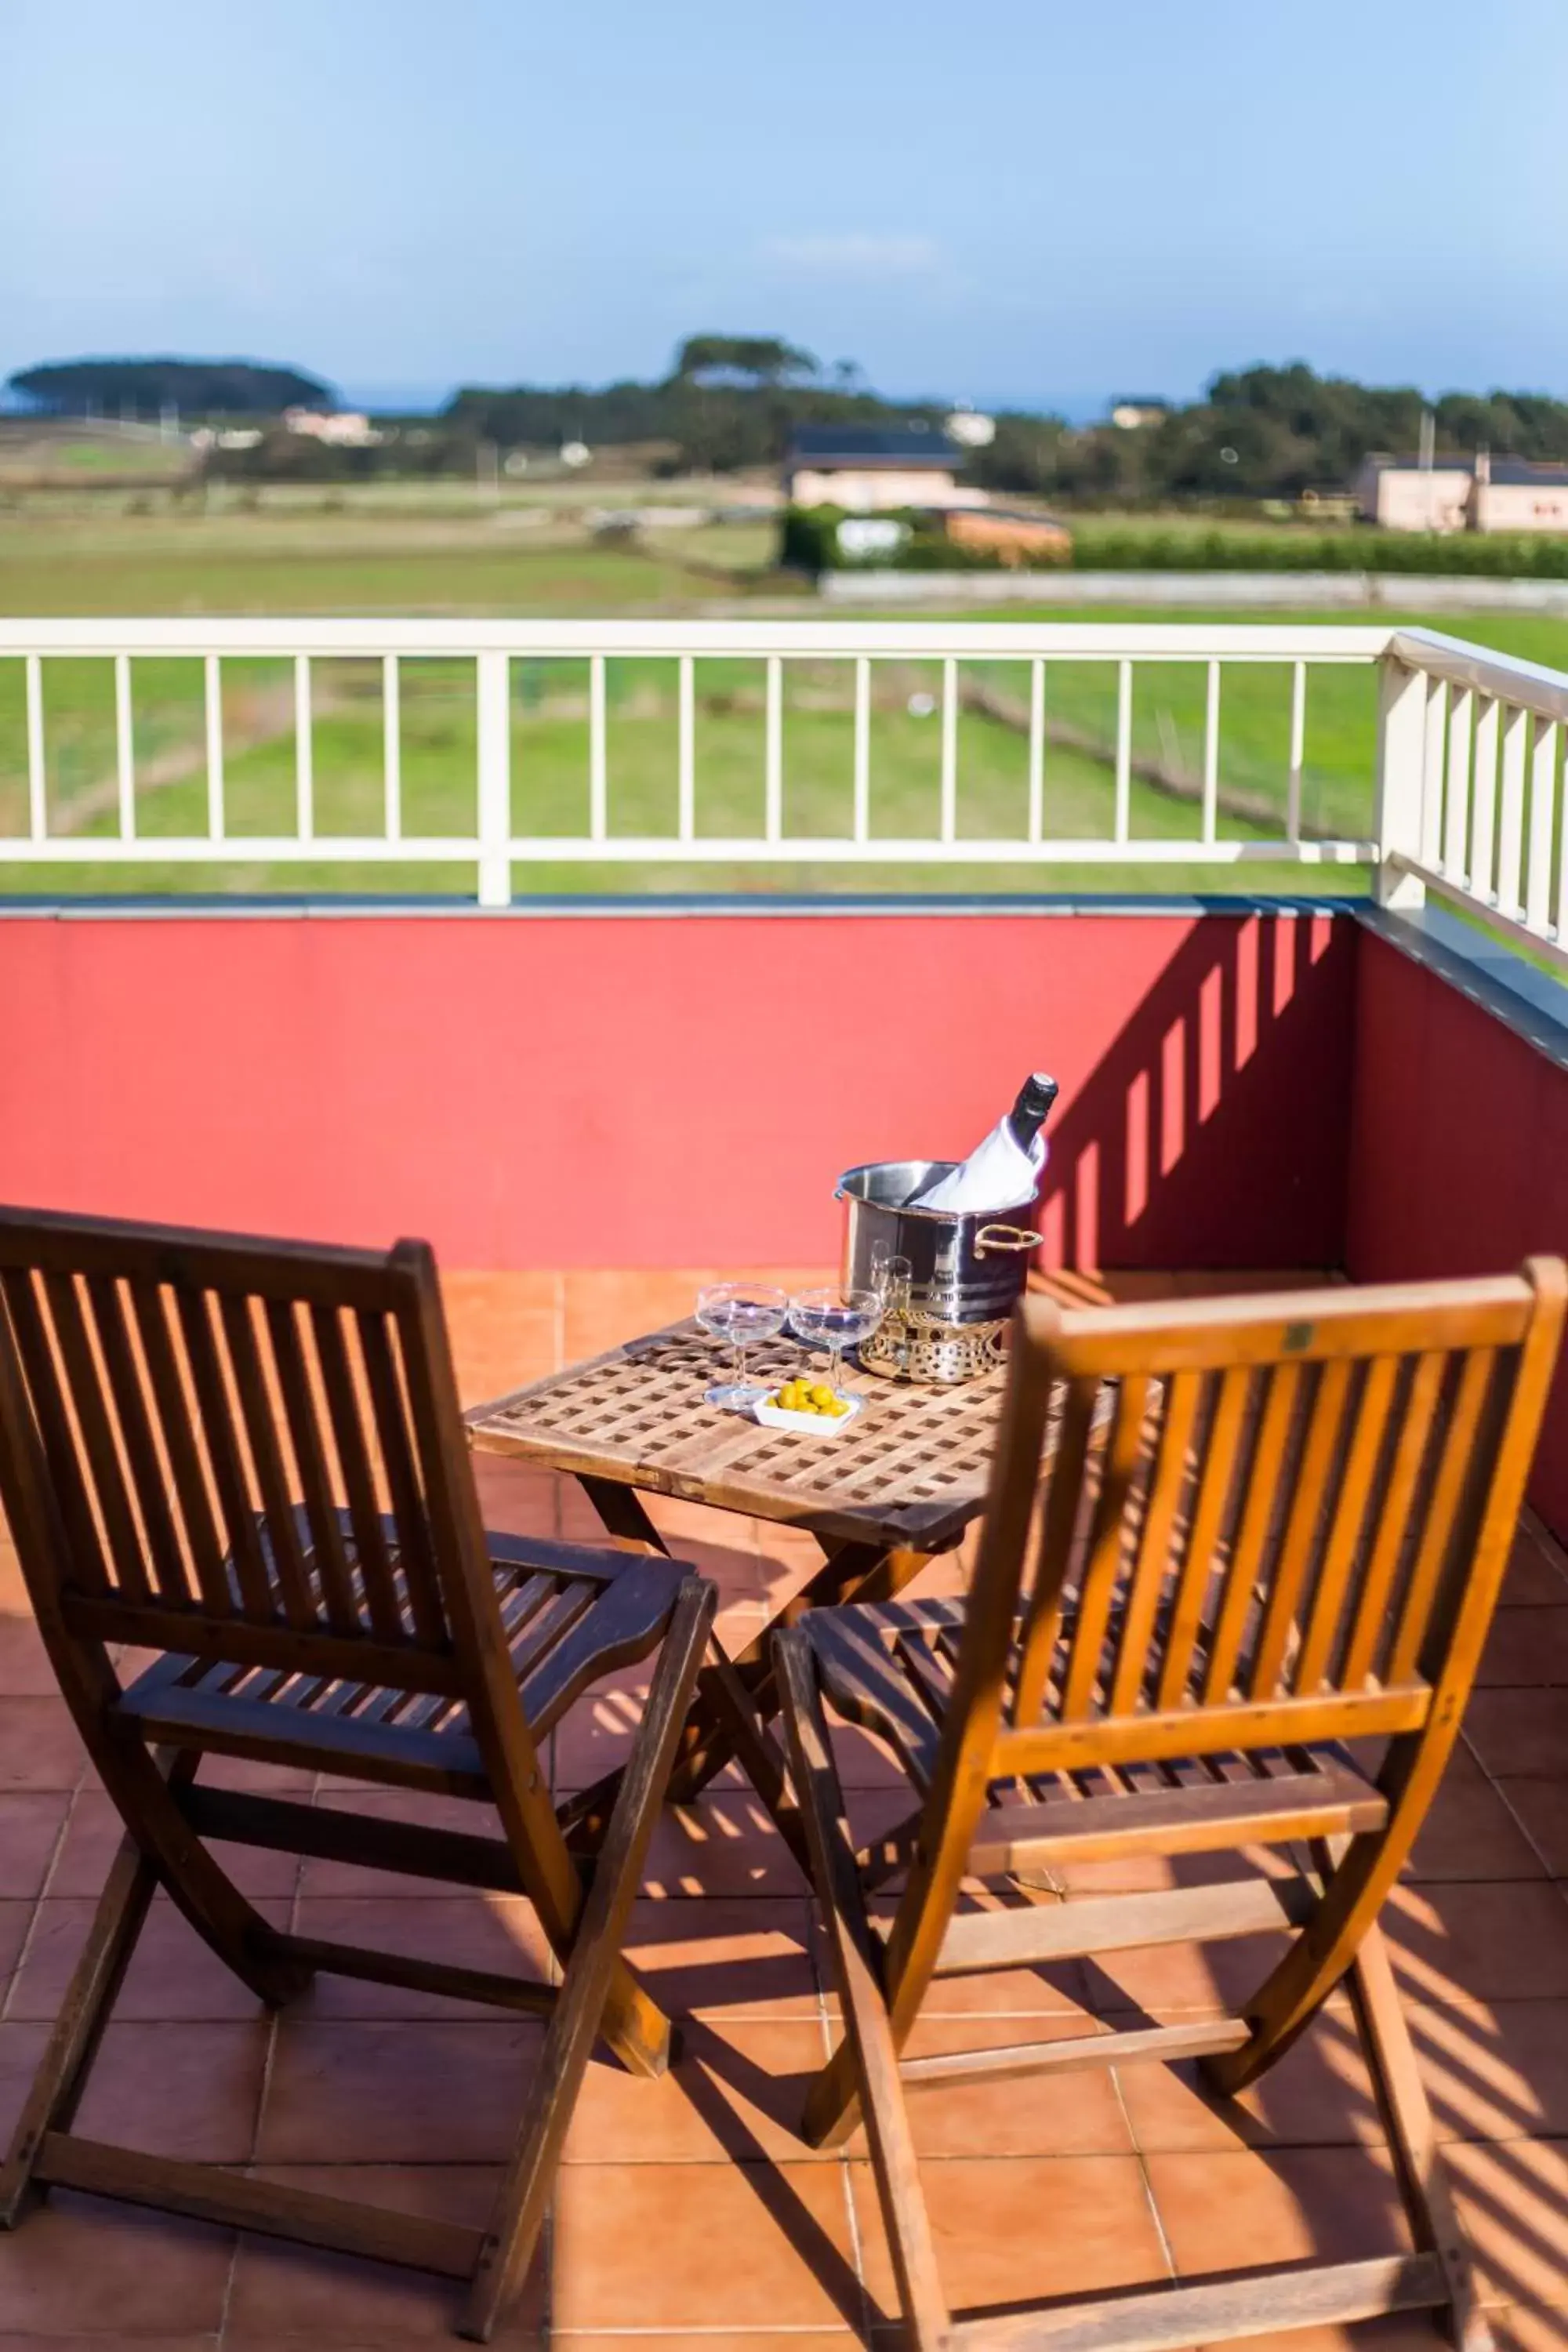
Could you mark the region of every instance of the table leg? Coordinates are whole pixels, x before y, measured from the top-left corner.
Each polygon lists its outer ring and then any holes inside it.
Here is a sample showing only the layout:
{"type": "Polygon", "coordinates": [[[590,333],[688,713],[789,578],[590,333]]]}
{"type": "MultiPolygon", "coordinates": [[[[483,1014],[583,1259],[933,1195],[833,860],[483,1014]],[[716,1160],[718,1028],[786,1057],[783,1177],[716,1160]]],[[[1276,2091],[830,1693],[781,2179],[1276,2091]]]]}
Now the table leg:
{"type": "Polygon", "coordinates": [[[706,1703],[702,1679],[687,1728],[688,1741],[668,1786],[671,1801],[685,1802],[698,1795],[738,1752],[763,1802],[775,1809],[752,1766],[750,1741],[744,1753],[732,1733],[734,1702],[743,1699],[750,1707],[756,1740],[764,1741],[776,1760],[776,1775],[787,1790],[787,1771],[783,1755],[763,1727],[779,1708],[771,1654],[772,1635],[779,1627],[794,1623],[812,1608],[892,1599],[916,1577],[932,1555],[904,1549],[819,1538],[825,1554],[824,1565],[732,1662],[734,1683],[731,1706],[721,1713],[706,1703]]]}
{"type": "Polygon", "coordinates": [[[577,1482],[606,1529],[619,1548],[669,1557],[668,1549],[636,1490],[619,1482],[577,1473],[577,1482]]]}

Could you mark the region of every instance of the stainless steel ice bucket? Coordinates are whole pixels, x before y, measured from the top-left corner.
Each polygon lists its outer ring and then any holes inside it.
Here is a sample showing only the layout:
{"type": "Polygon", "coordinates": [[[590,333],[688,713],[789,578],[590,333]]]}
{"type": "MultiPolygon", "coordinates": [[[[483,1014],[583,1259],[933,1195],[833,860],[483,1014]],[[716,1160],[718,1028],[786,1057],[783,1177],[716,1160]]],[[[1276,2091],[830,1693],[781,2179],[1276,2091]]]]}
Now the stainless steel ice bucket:
{"type": "Polygon", "coordinates": [[[858,1350],[867,1368],[889,1374],[944,1381],[972,1378],[998,1360],[1005,1326],[1026,1286],[1028,1255],[1040,1243],[1037,1232],[1016,1221],[1027,1213],[1027,1202],[999,1214],[918,1209],[902,1205],[957,1163],[913,1160],[869,1164],[844,1172],[835,1193],[845,1204],[843,1280],[847,1286],[888,1290],[888,1264],[900,1258],[909,1264],[908,1282],[899,1284],[882,1330],[858,1350]]]}

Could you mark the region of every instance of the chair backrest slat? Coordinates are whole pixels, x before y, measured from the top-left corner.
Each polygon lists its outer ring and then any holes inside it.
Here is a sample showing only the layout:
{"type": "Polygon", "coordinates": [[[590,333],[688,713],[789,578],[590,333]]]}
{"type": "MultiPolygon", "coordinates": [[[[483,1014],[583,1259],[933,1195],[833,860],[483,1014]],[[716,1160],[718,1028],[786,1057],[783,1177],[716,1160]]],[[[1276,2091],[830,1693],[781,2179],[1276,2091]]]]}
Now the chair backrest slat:
{"type": "Polygon", "coordinates": [[[1298,1695],[1308,1695],[1324,1680],[1334,1655],[1352,1571],[1357,1557],[1376,1470],[1384,1452],[1399,1365],[1397,1358],[1385,1355],[1370,1360],[1359,1398],[1348,1405],[1351,1427],[1338,1496],[1334,1501],[1306,1629],[1291,1680],[1298,1695]]]}
{"type": "Polygon", "coordinates": [[[1144,1685],[1149,1662],[1149,1647],[1171,1563],[1171,1548],[1184,1491],[1190,1473],[1189,1449],[1203,1388],[1202,1376],[1190,1370],[1173,1376],[1158,1435],[1158,1452],[1138,1543],[1137,1559],[1126,1599],[1110,1698],[1111,1712],[1124,1713],[1133,1706],[1144,1685]]]}
{"type": "Polygon", "coordinates": [[[1233,1365],[1217,1375],[1217,1387],[1206,1429],[1183,1559],[1172,1602],[1155,1702],[1163,1709],[1173,1708],[1188,1688],[1195,1646],[1210,1592],[1222,1526],[1233,1488],[1252,1380],[1248,1367],[1233,1365]]]}
{"type": "Polygon", "coordinates": [[[1448,1360],[1444,1350],[1433,1349],[1418,1354],[1410,1364],[1394,1410],[1395,1443],[1358,1593],[1352,1597],[1350,1630],[1340,1675],[1345,1687],[1354,1689],[1366,1682],[1385,1646],[1391,1597],[1404,1556],[1448,1360]]]}
{"type": "Polygon", "coordinates": [[[1226,1699],[1235,1682],[1248,1623],[1256,1610],[1258,1581],[1285,1470],[1300,1382],[1300,1365],[1293,1360],[1276,1365],[1264,1374],[1265,1392],[1255,1444],[1243,1473],[1244,1498],[1231,1556],[1223,1569],[1217,1609],[1203,1692],[1204,1702],[1212,1705],[1226,1699]]]}
{"type": "Polygon", "coordinates": [[[270,1586],[255,1509],[235,1427],[230,1398],[217,1357],[208,1293],[177,1290],[174,1304],[216,1494],[229,1558],[246,1612],[262,1621],[275,1614],[275,1599],[270,1586]]]}
{"type": "Polygon", "coordinates": [[[1322,1364],[1309,1409],[1282,1536],[1274,1561],[1259,1632],[1249,1664],[1249,1696],[1263,1701],[1280,1690],[1286,1661],[1297,1629],[1297,1612],[1307,1583],[1314,1543],[1341,1440],[1352,1370],[1351,1360],[1340,1356],[1322,1364]]]}
{"type": "Polygon", "coordinates": [[[299,1327],[297,1304],[290,1299],[268,1298],[266,1318],[292,1448],[300,1477],[310,1539],[310,1561],[321,1591],[328,1622],[333,1632],[352,1635],[358,1628],[357,1604],[299,1327]]]}
{"type": "Polygon", "coordinates": [[[1459,1513],[1461,1496],[1475,1469],[1475,1451],[1497,1363],[1495,1349],[1478,1349],[1463,1362],[1448,1426],[1444,1435],[1421,1538],[1404,1598],[1384,1679],[1396,1684],[1409,1680],[1415,1674],[1459,1513]]]}
{"type": "Polygon", "coordinates": [[[1149,1382],[1140,1374],[1123,1378],[1116,1402],[1099,1494],[1060,1706],[1063,1720],[1082,1720],[1091,1714],[1103,1671],[1106,1635],[1117,1582],[1125,1564],[1127,1507],[1143,1444],[1149,1382]]]}
{"type": "Polygon", "coordinates": [[[240,1415],[259,1487],[268,1550],[277,1580],[285,1622],[297,1630],[306,1630],[317,1623],[317,1604],[310,1587],[272,1397],[268,1392],[259,1349],[252,1299],[227,1296],[220,1303],[221,1320],[238,1396],[240,1415]]]}
{"type": "Polygon", "coordinates": [[[381,1523],[381,1515],[341,1320],[336,1311],[318,1302],[310,1310],[315,1346],[326,1398],[331,1430],[346,1494],[360,1584],[373,1630],[382,1640],[397,1641],[404,1630],[391,1561],[381,1523]]]}
{"type": "Polygon", "coordinates": [[[384,1317],[362,1310],[356,1319],[380,1453],[400,1536],[400,1561],[417,1639],[432,1643],[441,1639],[444,1617],[425,1500],[410,1442],[406,1406],[384,1317]]]}
{"type": "Polygon", "coordinates": [[[103,1592],[110,1589],[109,1568],[85,1478],[55,1354],[45,1324],[31,1269],[5,1268],[0,1282],[20,1364],[29,1390],[57,1505],[68,1542],[74,1571],[85,1591],[103,1592]]]}
{"type": "Polygon", "coordinates": [[[1086,1381],[1067,1384],[1054,1457],[1061,1468],[1047,1496],[1040,1558],[1025,1620],[1014,1704],[1014,1721],[1032,1721],[1038,1715],[1055,1659],[1062,1611],[1062,1596],[1072,1564],[1074,1544],[1079,1520],[1083,1475],[1096,1402],[1096,1384],[1086,1381]]]}
{"type": "Polygon", "coordinates": [[[128,1460],[130,1479],[141,1516],[153,1578],[160,1599],[176,1607],[190,1602],[192,1589],[148,1405],[145,1383],[136,1355],[120,1285],[109,1276],[89,1276],[86,1286],[102,1355],[109,1394],[128,1460]]]}
{"type": "Polygon", "coordinates": [[[141,1537],[133,1516],[122,1465],[110,1423],[99,1368],[90,1344],[75,1277],[51,1271],[44,1276],[44,1291],[66,1389],[73,1410],[115,1577],[121,1590],[136,1600],[148,1601],[151,1592],[141,1537]]]}
{"type": "Polygon", "coordinates": [[[229,1604],[221,1546],[208,1485],[193,1431],[190,1403],[174,1345],[163,1292],[151,1273],[129,1280],[128,1290],[178,1505],[190,1566],[205,1608],[224,1614],[229,1604]]]}

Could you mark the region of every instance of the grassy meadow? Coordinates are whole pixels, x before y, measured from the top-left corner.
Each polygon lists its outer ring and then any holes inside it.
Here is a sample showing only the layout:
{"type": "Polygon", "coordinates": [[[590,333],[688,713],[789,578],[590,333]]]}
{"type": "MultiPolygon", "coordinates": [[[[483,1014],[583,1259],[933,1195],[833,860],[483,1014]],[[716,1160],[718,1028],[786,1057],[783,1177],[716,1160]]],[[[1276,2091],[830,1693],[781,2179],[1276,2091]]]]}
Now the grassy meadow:
{"type": "MultiPolygon", "coordinates": [[[[772,534],[766,522],[651,530],[607,542],[556,513],[450,503],[295,506],[198,513],[106,513],[89,500],[30,501],[0,515],[0,614],[598,614],[791,609],[790,590],[763,571],[772,534]]],[[[1357,869],[1171,865],[1145,867],[866,865],[559,864],[543,860],[513,870],[516,890],[664,892],[689,889],[1355,888],[1357,869]]],[[[26,829],[26,720],[21,661],[0,658],[0,891],[9,896],[152,892],[470,892],[466,866],[279,866],[236,856],[220,870],[174,863],[29,866],[5,858],[4,837],[26,829]]],[[[588,818],[588,679],[585,661],[515,662],[511,719],[513,828],[534,837],[584,834],[588,818]]],[[[472,664],[424,659],[403,664],[401,790],[405,833],[463,835],[474,827],[476,745],[472,664]]],[[[132,668],[138,832],[153,839],[204,831],[207,792],[201,668],[195,661],[139,660],[132,668]]],[[[1201,666],[1149,663],[1134,671],[1131,833],[1169,841],[1198,838],[1205,688],[1201,666]]],[[[606,665],[608,826],[628,839],[676,830],[678,708],[674,663],[626,659],[606,665]]],[[[226,823],[236,840],[293,832],[297,782],[291,664],[225,662],[226,823]]],[[[108,662],[49,660],[44,667],[49,829],[87,841],[118,828],[113,677],[108,662]]],[[[962,663],[958,730],[959,833],[978,843],[1024,835],[1027,807],[1026,671],[1016,664],[962,663]]],[[[1047,672],[1044,827],[1053,838],[1102,836],[1111,829],[1117,687],[1113,666],[1053,662],[1047,672]]],[[[314,664],[313,800],[318,834],[379,834],[384,811],[380,665],[346,659],[314,664]]],[[[940,672],[935,665],[887,663],[874,667],[869,825],[874,839],[934,833],[941,790],[940,672]]],[[[723,838],[763,830],[765,688],[762,663],[725,659],[698,666],[696,832],[723,838]]],[[[848,661],[786,666],[784,751],[785,836],[848,832],[853,801],[853,671],[848,661]]],[[[1222,836],[1261,839],[1281,829],[1289,757],[1290,668],[1271,663],[1225,669],[1220,772],[1222,836]]],[[[1368,668],[1309,671],[1301,815],[1308,835],[1357,837],[1371,824],[1374,679],[1368,668]]],[[[1488,616],[1461,630],[1496,647],[1568,668],[1568,622],[1488,616]]],[[[1052,608],[1045,619],[1171,617],[1155,610],[1100,614],[1052,608]]]]}

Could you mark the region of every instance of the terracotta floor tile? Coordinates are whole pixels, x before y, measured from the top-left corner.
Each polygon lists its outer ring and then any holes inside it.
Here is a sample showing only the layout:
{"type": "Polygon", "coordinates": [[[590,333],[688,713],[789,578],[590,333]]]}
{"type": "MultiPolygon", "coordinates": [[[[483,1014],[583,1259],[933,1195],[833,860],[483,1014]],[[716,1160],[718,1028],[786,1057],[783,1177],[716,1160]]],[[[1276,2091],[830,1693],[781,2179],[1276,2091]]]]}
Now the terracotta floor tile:
{"type": "Polygon", "coordinates": [[[133,2338],[215,2336],[222,2317],[234,2244],[231,2232],[64,2191],[54,2191],[11,2232],[0,2235],[0,2308],[5,2326],[25,2336],[55,2337],[77,2334],[98,2335],[102,2347],[133,2338]]]}
{"type": "Polygon", "coordinates": [[[693,2344],[709,2329],[741,2328],[762,2317],[778,2329],[826,2328],[858,2324],[860,2308],[843,2165],[804,2162],[780,2165],[569,2165],[561,2173],[556,2200],[552,2272],[552,2318],[558,2332],[687,2329],[693,2344]]]}
{"type": "Polygon", "coordinates": [[[1380,2152],[1370,2148],[1321,2147],[1147,2154],[1145,2160],[1162,2225],[1179,2276],[1191,2277],[1246,2265],[1271,2266],[1297,2261],[1349,2261],[1407,2249],[1409,2242],[1389,2164],[1380,2152]]]}
{"type": "Polygon", "coordinates": [[[0,1705],[0,1791],[15,1790],[68,1791],[75,1788],[82,1776],[86,1758],[63,1698],[53,1695],[7,1696],[0,1705]]]}
{"type": "Polygon", "coordinates": [[[34,1915],[37,1899],[20,1900],[0,1899],[0,2011],[5,2008],[5,1998],[17,1968],[34,1915]]]}
{"type": "MultiPolygon", "coordinates": [[[[1096,2068],[1003,2082],[910,2089],[908,2109],[915,2147],[921,2158],[1050,2157],[1131,2154],[1134,2146],[1110,2068],[1096,2068]]],[[[977,2016],[964,2020],[921,2020],[905,2048],[910,2057],[1061,2039],[1079,2033],[1085,2021],[1045,2016],[1033,2021],[977,2016]]],[[[864,2153],[863,2142],[851,2143],[856,2152],[864,2153]]]]}
{"type": "Polygon", "coordinates": [[[18,1790],[8,1797],[0,1797],[0,1894],[15,1900],[41,1893],[71,1801],[66,1790],[18,1790]]]}
{"type": "Polygon", "coordinates": [[[1439,2135],[1444,2138],[1568,2137],[1568,2000],[1527,1999],[1501,2000],[1492,2005],[1408,2004],[1407,2014],[1439,2135]]]}
{"type": "Polygon", "coordinates": [[[1100,2015],[1115,2015],[1135,2006],[1162,2020],[1230,2012],[1249,1997],[1289,1946],[1286,1936],[1260,1935],[1205,1945],[1178,1944],[1113,1952],[1084,1964],[1089,1975],[1090,2005],[1100,2015]]]}
{"type": "Polygon", "coordinates": [[[818,2017],[821,2005],[809,1901],[802,1899],[763,1898],[639,1899],[633,1906],[626,1939],[627,1958],[653,1999],[671,2015],[723,2011],[730,2017],[780,2021],[818,2017]]]}
{"type": "Polygon", "coordinates": [[[1540,1854],[1546,1868],[1557,1878],[1568,1879],[1568,1775],[1553,1779],[1511,1777],[1498,1782],[1499,1790],[1521,1825],[1533,1849],[1540,1854]]]}
{"type": "Polygon", "coordinates": [[[1568,1599],[1557,1605],[1518,1606],[1500,1612],[1493,1621],[1477,1679],[1478,1689],[1568,1684],[1568,1599]]]}
{"type": "MultiPolygon", "coordinates": [[[[329,1896],[300,1900],[294,1923],[298,1934],[540,1981],[549,1981],[550,1953],[531,1906],[522,1899],[452,1889],[441,1895],[412,1900],[403,1896],[329,1896]]],[[[290,2017],[431,2020],[490,2020],[501,2014],[495,2007],[320,1970],[307,1993],[289,2009],[290,2017]]]]}
{"type": "Polygon", "coordinates": [[[477,1451],[470,1454],[484,1526],[498,1532],[553,1537],[561,1532],[563,1481],[555,1475],[520,1460],[477,1451]]]}
{"type": "Polygon", "coordinates": [[[1451,1761],[1405,1865],[1404,1875],[1418,1880],[1489,1880],[1530,1878],[1543,1875],[1543,1865],[1512,1812],[1477,1763],[1461,1748],[1451,1761]]]}
{"type": "MultiPolygon", "coordinates": [[[[921,2172],[943,2289],[954,2312],[1023,2305],[1054,2296],[1092,2293],[1164,2279],[1168,2273],[1138,2161],[1133,2156],[1078,2156],[998,2160],[959,2158],[922,2163],[921,2172]]],[[[896,2292],[870,2166],[860,2162],[851,2167],[868,2291],[884,2319],[897,2315],[896,2292]]]]}
{"type": "Polygon", "coordinates": [[[1451,2146],[1447,2151],[1460,2215],[1477,2253],[1483,2298],[1568,2312],[1568,2145],[1562,2141],[1518,2140],[1496,2144],[1476,2142],[1451,2146]]]}
{"type": "Polygon", "coordinates": [[[658,1818],[644,1870],[643,1885],[648,1895],[721,1897],[760,1896],[805,1896],[809,1884],[756,1796],[747,1789],[721,1787],[689,1806],[667,1807],[658,1818]]]}
{"type": "Polygon", "coordinates": [[[515,2139],[544,2032],[541,2023],[499,2013],[481,2022],[411,2022],[284,2016],[280,2018],[257,2149],[258,2161],[269,2164],[490,2164],[506,2160],[515,2139]]]}
{"type": "MultiPolygon", "coordinates": [[[[462,2282],[247,2235],[240,2242],[223,2343],[236,2352],[302,2352],[305,2345],[373,2352],[402,2342],[450,2342],[465,2294],[462,2282]]],[[[489,2214],[499,2174],[489,2167],[456,2166],[258,2166],[255,2177],[389,2209],[482,2227],[489,2214]]],[[[504,2352],[532,2352],[542,2344],[546,2267],[542,2249],[525,2281],[518,2305],[490,2340],[504,2352]]]]}
{"type": "MultiPolygon", "coordinates": [[[[96,1897],[101,1891],[125,1832],[123,1822],[111,1799],[100,1788],[83,1788],[74,1801],[58,1859],[49,1881],[50,1896],[96,1897]]],[[[299,1858],[289,1853],[216,1842],[208,1849],[244,1895],[284,1900],[292,1895],[300,1867],[299,1858]]],[[[0,1839],[3,1835],[4,1802],[0,1799],[0,1839]]]]}
{"type": "MultiPolygon", "coordinates": [[[[562,2352],[857,2352],[866,2340],[857,2332],[838,2327],[795,2329],[781,2333],[765,2329],[707,2330],[695,2340],[685,2327],[668,2331],[602,2334],[596,2331],[555,2336],[562,2352]]],[[[0,2338],[0,2352],[8,2351],[0,2338]]]]}
{"type": "MultiPolygon", "coordinates": [[[[269,2021],[259,2017],[244,2023],[110,2022],[94,2063],[76,2126],[84,2136],[181,2160],[241,2165],[251,2156],[270,2032],[269,2021]]],[[[17,2028],[37,2033],[41,2046],[47,2028],[17,2028]]]]}
{"type": "Polygon", "coordinates": [[[1520,2305],[1491,2310],[1488,2320],[1499,2352],[1568,2352],[1568,2305],[1534,2309],[1520,2305]]]}
{"type": "Polygon", "coordinates": [[[806,2088],[830,2050],[820,2021],[754,2023],[721,2016],[682,2021],[678,2064],[656,2082],[637,2080],[613,2065],[591,2066],[579,2098],[567,2143],[566,2161],[611,2164],[638,2162],[703,2164],[757,2161],[837,2161],[837,2150],[820,2156],[801,2139],[798,2130],[806,2088]]]}
{"type": "Polygon", "coordinates": [[[1200,2070],[1194,2063],[1131,2064],[1120,2069],[1118,2078],[1137,2146],[1145,2152],[1234,2151],[1240,2146],[1278,2147],[1384,2143],[1371,2084],[1347,2010],[1337,2007],[1319,2017],[1307,2033],[1262,2080],[1235,2100],[1209,2096],[1204,2092],[1200,2070]]]}
{"type": "Polygon", "coordinates": [[[1518,1776],[1568,1778],[1568,1709],[1560,1692],[1545,1688],[1523,1690],[1478,1690],[1472,1697],[1465,1717],[1466,1737],[1486,1769],[1497,1779],[1518,1776]]]}
{"type": "Polygon", "coordinates": [[[1521,1606],[1562,1604],[1568,1596],[1568,1572],[1561,1548],[1527,1523],[1522,1522],[1515,1536],[1499,1603],[1504,1609],[1521,1606]]]}
{"type": "MultiPolygon", "coordinates": [[[[155,1897],[114,2008],[117,2021],[145,2020],[224,2021],[253,2019],[261,2008],[254,1993],[220,1961],[163,1894],[155,1897]]],[[[54,2020],[96,1906],[87,1899],[49,1897],[40,1903],[37,1925],[26,1956],[7,2014],[16,2020],[54,2020]]],[[[287,1927],[289,1904],[263,1900],[255,1906],[274,1927],[287,1927]]]]}
{"type": "Polygon", "coordinates": [[[1537,1880],[1505,1884],[1403,1885],[1395,1888],[1383,1916],[1395,1967],[1408,1997],[1438,2003],[1454,1992],[1482,2001],[1568,1995],[1568,1902],[1551,1882],[1537,1880]]]}
{"type": "Polygon", "coordinates": [[[37,1626],[30,1618],[0,1614],[0,1703],[17,1696],[58,1696],[58,1683],[37,1626]]]}

